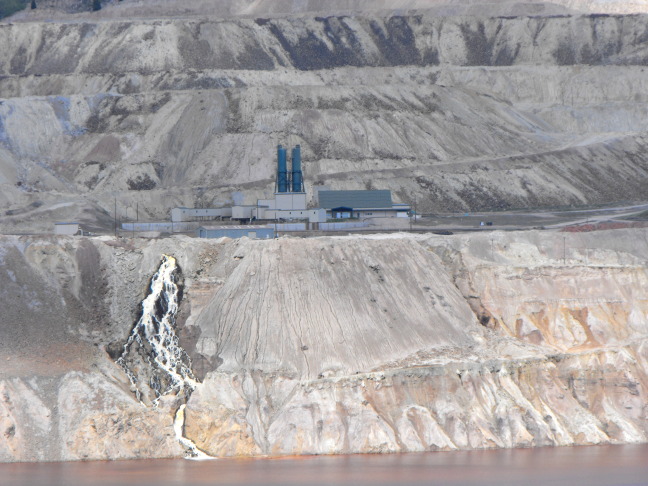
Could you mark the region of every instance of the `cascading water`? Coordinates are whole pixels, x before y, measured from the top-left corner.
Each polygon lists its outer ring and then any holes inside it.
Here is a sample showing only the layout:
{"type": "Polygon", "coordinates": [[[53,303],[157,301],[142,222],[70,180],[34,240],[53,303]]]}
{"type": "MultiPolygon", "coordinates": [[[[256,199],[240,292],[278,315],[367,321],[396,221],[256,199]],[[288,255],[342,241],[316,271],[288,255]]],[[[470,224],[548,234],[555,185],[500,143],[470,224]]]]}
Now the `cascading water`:
{"type": "Polygon", "coordinates": [[[180,345],[178,337],[175,332],[175,318],[178,310],[180,289],[178,283],[180,271],[173,256],[163,255],[161,263],[150,284],[150,292],[142,302],[142,314],[132,331],[117,362],[124,370],[133,385],[137,399],[143,403],[147,402],[156,407],[162,396],[174,392],[185,401],[176,412],[174,427],[176,436],[191,458],[209,458],[183,435],[186,402],[198,383],[192,371],[190,358],[180,345]]]}

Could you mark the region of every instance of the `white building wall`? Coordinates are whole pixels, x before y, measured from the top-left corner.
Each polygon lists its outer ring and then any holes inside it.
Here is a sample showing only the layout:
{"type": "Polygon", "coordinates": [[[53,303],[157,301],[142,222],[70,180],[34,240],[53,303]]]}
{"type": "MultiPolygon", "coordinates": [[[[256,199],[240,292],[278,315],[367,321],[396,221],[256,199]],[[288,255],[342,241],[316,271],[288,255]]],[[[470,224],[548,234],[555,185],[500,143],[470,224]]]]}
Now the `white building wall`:
{"type": "Polygon", "coordinates": [[[314,219],[310,220],[310,222],[313,222],[324,223],[327,221],[327,217],[326,210],[322,208],[320,208],[314,210],[314,219]]]}
{"type": "Polygon", "coordinates": [[[194,221],[202,218],[207,219],[214,219],[220,217],[232,217],[231,208],[173,208],[171,211],[171,219],[173,222],[194,221]]]}
{"type": "Polygon", "coordinates": [[[200,226],[201,222],[195,221],[193,222],[144,222],[122,223],[121,226],[122,230],[126,231],[145,232],[168,232],[172,233],[185,232],[194,230],[200,226]]]}
{"type": "Polygon", "coordinates": [[[308,219],[308,221],[312,223],[319,222],[326,222],[326,211],[322,209],[314,209],[310,210],[265,210],[261,219],[274,220],[278,219],[291,220],[301,220],[308,219]]]}
{"type": "Polygon", "coordinates": [[[65,223],[59,224],[58,222],[55,226],[55,234],[60,235],[76,235],[80,229],[80,225],[77,223],[65,223]]]}
{"type": "Polygon", "coordinates": [[[280,210],[306,210],[306,193],[275,193],[275,209],[280,210]]]}
{"type": "Polygon", "coordinates": [[[257,201],[257,206],[261,207],[265,207],[269,209],[276,209],[275,199],[261,199],[257,201]]]}
{"type": "Polygon", "coordinates": [[[256,211],[257,207],[255,206],[234,206],[231,208],[232,212],[232,216],[231,214],[232,219],[251,219],[254,215],[256,211]]]}
{"type": "Polygon", "coordinates": [[[184,208],[172,208],[171,211],[171,220],[174,222],[179,222],[183,221],[184,212],[184,208]]]}

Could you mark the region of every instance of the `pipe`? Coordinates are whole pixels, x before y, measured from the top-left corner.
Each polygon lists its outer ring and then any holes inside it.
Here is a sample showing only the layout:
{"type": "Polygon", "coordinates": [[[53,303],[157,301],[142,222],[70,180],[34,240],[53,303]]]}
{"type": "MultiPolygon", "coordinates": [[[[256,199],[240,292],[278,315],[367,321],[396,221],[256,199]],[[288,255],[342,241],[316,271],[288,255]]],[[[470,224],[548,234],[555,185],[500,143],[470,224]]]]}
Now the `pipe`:
{"type": "Polygon", "coordinates": [[[278,161],[277,180],[277,192],[283,193],[288,192],[289,188],[289,184],[287,166],[287,153],[286,149],[281,146],[283,145],[278,145],[277,152],[278,161]]]}
{"type": "Polygon", "coordinates": [[[303,181],[301,165],[301,156],[300,145],[296,145],[292,150],[292,192],[303,192],[303,181]]]}

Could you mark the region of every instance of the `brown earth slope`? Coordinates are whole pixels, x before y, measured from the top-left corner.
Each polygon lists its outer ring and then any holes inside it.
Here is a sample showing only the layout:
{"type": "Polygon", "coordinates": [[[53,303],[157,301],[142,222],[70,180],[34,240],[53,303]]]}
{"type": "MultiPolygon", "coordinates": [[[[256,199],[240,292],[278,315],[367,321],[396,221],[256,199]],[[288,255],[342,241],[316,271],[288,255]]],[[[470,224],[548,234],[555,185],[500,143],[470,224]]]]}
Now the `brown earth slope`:
{"type": "Polygon", "coordinates": [[[8,305],[0,323],[0,433],[0,458],[4,461],[65,460],[181,456],[183,450],[174,436],[173,418],[184,397],[169,394],[155,407],[137,402],[125,372],[114,362],[140,311],[139,304],[164,252],[176,256],[182,273],[183,292],[177,326],[181,345],[189,354],[199,384],[187,403],[184,434],[210,455],[293,454],[409,451],[634,442],[647,441],[646,414],[648,307],[643,291],[647,286],[648,237],[645,228],[592,233],[494,233],[457,237],[392,235],[388,236],[299,239],[283,238],[273,241],[168,239],[153,241],[140,240],[4,237],[0,246],[1,301],[8,305]]]}

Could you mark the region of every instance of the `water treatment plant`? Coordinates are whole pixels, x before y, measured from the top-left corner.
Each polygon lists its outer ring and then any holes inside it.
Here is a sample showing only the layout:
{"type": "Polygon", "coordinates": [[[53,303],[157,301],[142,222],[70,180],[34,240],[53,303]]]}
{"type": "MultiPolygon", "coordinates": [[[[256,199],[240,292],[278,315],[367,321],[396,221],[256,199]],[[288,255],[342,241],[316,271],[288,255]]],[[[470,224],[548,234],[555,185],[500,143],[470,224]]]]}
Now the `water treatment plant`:
{"type": "Polygon", "coordinates": [[[245,236],[269,238],[273,233],[267,230],[270,226],[275,229],[277,223],[291,226],[281,228],[295,231],[324,229],[328,230],[347,229],[358,226],[358,222],[368,218],[393,217],[408,217],[411,207],[405,204],[393,204],[390,190],[347,190],[337,191],[318,187],[315,191],[315,198],[320,207],[308,208],[302,166],[301,146],[297,145],[292,148],[289,168],[288,149],[278,144],[277,149],[275,191],[272,198],[256,200],[256,204],[243,204],[214,208],[198,208],[176,207],[171,210],[171,223],[124,223],[121,228],[128,231],[186,231],[196,226],[197,221],[202,224],[196,230],[197,237],[245,236]],[[238,223],[242,225],[256,224],[256,230],[245,226],[233,227],[222,222],[238,223]],[[210,225],[207,221],[218,221],[220,225],[210,225]],[[261,223],[271,225],[264,228],[261,223]],[[341,221],[347,222],[340,225],[341,221]]]}

